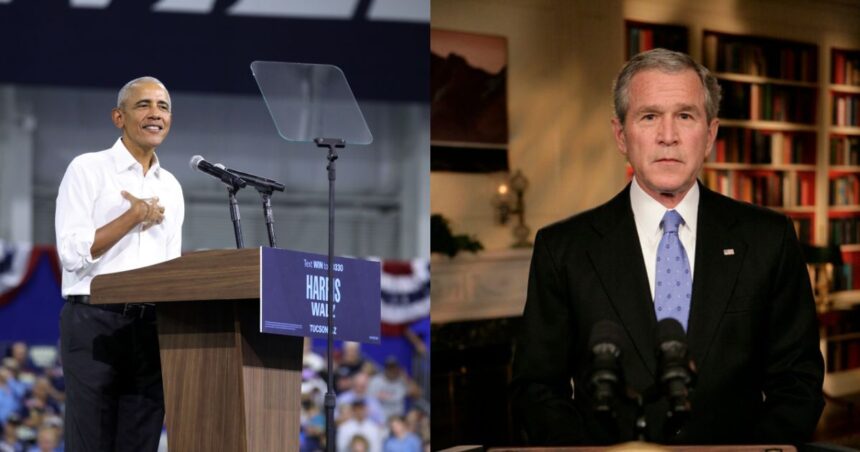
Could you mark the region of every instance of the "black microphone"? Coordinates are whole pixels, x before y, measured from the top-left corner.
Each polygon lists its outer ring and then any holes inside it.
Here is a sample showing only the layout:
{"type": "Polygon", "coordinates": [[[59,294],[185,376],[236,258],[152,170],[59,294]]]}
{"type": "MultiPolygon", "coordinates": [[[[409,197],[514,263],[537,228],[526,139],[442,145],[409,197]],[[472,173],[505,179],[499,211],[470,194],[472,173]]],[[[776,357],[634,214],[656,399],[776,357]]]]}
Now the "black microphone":
{"type": "Polygon", "coordinates": [[[601,320],[594,325],[591,331],[588,346],[589,351],[592,355],[591,359],[592,365],[588,383],[589,390],[593,400],[593,406],[596,411],[611,414],[618,396],[623,387],[623,376],[619,361],[624,332],[617,323],[607,320],[601,320]]]}
{"type": "Polygon", "coordinates": [[[668,415],[670,417],[688,414],[691,410],[689,396],[695,382],[694,366],[688,354],[687,338],[682,325],[676,319],[666,318],[658,322],[656,335],[657,339],[658,375],[661,389],[668,399],[670,405],[668,415]]]}
{"type": "Polygon", "coordinates": [[[246,184],[245,180],[231,173],[223,168],[208,162],[200,155],[195,155],[190,159],[189,164],[192,169],[198,170],[210,175],[220,180],[229,186],[239,188],[244,188],[246,184]]]}
{"type": "Polygon", "coordinates": [[[219,167],[244,180],[247,184],[253,186],[258,190],[270,192],[277,191],[283,192],[286,189],[284,185],[276,181],[258,176],[225,167],[220,164],[216,164],[215,166],[219,167]]]}

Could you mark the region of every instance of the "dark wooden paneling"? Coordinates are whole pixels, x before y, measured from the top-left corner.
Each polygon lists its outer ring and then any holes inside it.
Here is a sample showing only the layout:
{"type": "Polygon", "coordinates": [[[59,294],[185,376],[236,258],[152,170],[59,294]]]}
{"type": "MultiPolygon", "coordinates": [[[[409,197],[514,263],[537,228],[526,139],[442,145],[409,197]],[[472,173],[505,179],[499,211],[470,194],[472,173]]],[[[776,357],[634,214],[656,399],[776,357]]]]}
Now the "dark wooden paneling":
{"type": "Polygon", "coordinates": [[[481,444],[485,446],[496,446],[520,444],[521,440],[516,427],[509,397],[513,343],[519,324],[519,318],[505,318],[442,324],[434,324],[432,330],[431,399],[433,415],[431,436],[434,450],[462,444],[481,444]]]}

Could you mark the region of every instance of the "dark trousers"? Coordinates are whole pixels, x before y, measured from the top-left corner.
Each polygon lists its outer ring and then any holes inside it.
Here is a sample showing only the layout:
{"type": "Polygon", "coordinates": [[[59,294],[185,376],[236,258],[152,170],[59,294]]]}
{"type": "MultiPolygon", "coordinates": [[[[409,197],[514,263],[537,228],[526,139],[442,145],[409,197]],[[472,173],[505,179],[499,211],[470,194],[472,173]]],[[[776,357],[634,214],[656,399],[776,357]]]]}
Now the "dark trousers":
{"type": "Polygon", "coordinates": [[[164,404],[158,339],[154,311],[142,318],[104,310],[94,306],[66,302],[62,310],[60,319],[61,341],[61,355],[66,387],[65,452],[144,452],[157,450],[164,417],[164,404]]]}

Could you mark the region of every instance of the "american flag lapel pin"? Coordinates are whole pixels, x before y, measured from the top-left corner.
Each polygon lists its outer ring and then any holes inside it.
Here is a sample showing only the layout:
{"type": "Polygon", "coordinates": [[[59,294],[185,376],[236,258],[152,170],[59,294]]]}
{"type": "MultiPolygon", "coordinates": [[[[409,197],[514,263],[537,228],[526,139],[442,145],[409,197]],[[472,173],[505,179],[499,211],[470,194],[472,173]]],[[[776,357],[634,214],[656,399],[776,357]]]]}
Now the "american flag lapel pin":
{"type": "Polygon", "coordinates": [[[723,249],[723,255],[726,256],[732,256],[736,253],[735,252],[733,248],[723,249]]]}

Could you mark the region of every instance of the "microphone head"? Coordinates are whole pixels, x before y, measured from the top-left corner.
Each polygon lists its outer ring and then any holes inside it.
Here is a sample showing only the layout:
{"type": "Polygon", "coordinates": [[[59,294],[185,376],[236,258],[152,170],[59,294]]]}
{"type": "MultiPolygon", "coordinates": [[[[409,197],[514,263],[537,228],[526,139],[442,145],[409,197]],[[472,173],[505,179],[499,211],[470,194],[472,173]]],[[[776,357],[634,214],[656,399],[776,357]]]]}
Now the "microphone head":
{"type": "Polygon", "coordinates": [[[199,155],[195,155],[190,159],[189,164],[190,168],[194,170],[198,169],[198,164],[205,159],[201,156],[199,155]]]}
{"type": "Polygon", "coordinates": [[[671,318],[664,318],[657,323],[656,332],[657,343],[660,344],[667,342],[675,341],[683,343],[687,342],[686,334],[683,327],[678,320],[671,318]]]}
{"type": "Polygon", "coordinates": [[[588,345],[591,356],[591,365],[588,378],[588,391],[592,398],[593,408],[597,413],[614,416],[619,396],[622,392],[623,384],[623,376],[619,361],[621,353],[621,345],[624,333],[622,329],[617,323],[604,319],[594,324],[591,330],[588,345]]]}
{"type": "Polygon", "coordinates": [[[621,343],[623,342],[624,331],[618,324],[612,321],[604,319],[597,322],[592,328],[590,335],[588,346],[589,350],[594,351],[596,347],[605,344],[610,344],[615,345],[616,349],[620,352],[621,343]]]}

